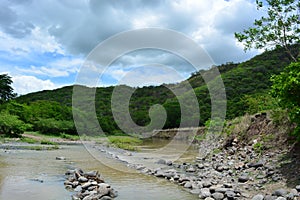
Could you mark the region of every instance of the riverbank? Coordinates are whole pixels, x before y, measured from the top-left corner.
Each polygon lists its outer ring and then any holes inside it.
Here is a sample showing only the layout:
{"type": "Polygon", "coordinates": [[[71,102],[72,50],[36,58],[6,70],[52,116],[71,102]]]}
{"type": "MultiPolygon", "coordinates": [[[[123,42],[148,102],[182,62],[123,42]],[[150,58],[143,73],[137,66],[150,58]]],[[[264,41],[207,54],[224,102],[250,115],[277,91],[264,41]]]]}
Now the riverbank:
{"type": "Polygon", "coordinates": [[[294,200],[299,199],[300,191],[300,152],[299,143],[291,143],[288,132],[289,126],[278,126],[266,113],[250,116],[246,116],[237,122],[235,120],[225,127],[225,131],[230,130],[231,135],[222,134],[210,141],[204,139],[198,140],[199,148],[199,155],[189,162],[174,161],[174,157],[167,152],[160,154],[154,151],[150,152],[130,152],[119,149],[109,148],[102,146],[96,146],[95,148],[111,157],[120,161],[128,166],[137,170],[142,173],[168,180],[181,186],[193,194],[197,195],[201,199],[279,199],[289,199],[294,200]]]}

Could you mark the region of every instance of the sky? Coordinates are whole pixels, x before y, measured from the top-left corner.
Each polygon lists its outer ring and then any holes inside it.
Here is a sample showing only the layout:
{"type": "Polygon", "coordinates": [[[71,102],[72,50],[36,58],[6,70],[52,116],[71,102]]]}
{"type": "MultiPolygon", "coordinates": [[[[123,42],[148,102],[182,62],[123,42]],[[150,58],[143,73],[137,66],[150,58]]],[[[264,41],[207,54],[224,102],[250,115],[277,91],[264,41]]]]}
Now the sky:
{"type": "MultiPolygon", "coordinates": [[[[174,30],[190,38],[205,50],[216,65],[228,62],[241,62],[249,59],[260,52],[253,50],[244,53],[243,46],[234,39],[234,32],[239,32],[253,25],[254,20],[264,14],[256,9],[255,0],[128,0],[124,1],[118,0],[7,0],[0,0],[0,74],[7,73],[12,77],[14,91],[19,94],[25,94],[37,91],[57,88],[76,83],[76,78],[79,71],[86,58],[97,45],[109,38],[125,31],[136,30],[142,28],[158,28],[174,30]]],[[[143,49],[129,52],[116,59],[102,75],[98,85],[103,86],[115,85],[122,83],[134,86],[138,86],[176,82],[187,79],[194,70],[186,60],[169,52],[155,49],[143,49]],[[170,68],[174,68],[178,73],[173,77],[170,68]],[[153,81],[150,77],[155,77],[153,81]]]]}

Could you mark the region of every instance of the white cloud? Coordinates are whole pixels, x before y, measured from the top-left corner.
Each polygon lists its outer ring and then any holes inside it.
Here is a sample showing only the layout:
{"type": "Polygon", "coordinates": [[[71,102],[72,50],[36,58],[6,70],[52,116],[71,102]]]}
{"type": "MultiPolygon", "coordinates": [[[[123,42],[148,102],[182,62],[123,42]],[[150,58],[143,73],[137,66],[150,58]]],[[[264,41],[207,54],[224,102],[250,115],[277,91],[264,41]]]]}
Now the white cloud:
{"type": "Polygon", "coordinates": [[[54,83],[49,80],[42,80],[37,78],[33,76],[25,76],[22,75],[18,76],[12,76],[13,83],[12,85],[15,90],[13,91],[20,95],[21,94],[25,94],[38,91],[45,90],[49,90],[54,89],[58,87],[54,83]]]}
{"type": "Polygon", "coordinates": [[[53,62],[47,63],[46,62],[47,66],[30,66],[30,68],[23,68],[17,67],[17,70],[24,73],[29,74],[41,75],[49,77],[66,77],[70,75],[71,73],[75,73],[78,72],[83,62],[83,59],[79,58],[65,58],[64,56],[64,58],[52,61],[53,62]]]}
{"type": "Polygon", "coordinates": [[[15,38],[5,33],[0,30],[0,50],[5,51],[7,51],[14,55],[25,56],[26,56],[32,52],[37,52],[41,53],[50,52],[54,53],[55,52],[62,54],[64,54],[64,52],[63,48],[61,44],[57,43],[54,36],[49,35],[47,31],[42,29],[38,27],[36,27],[36,28],[32,30],[32,34],[27,36],[23,38],[15,38]]]}

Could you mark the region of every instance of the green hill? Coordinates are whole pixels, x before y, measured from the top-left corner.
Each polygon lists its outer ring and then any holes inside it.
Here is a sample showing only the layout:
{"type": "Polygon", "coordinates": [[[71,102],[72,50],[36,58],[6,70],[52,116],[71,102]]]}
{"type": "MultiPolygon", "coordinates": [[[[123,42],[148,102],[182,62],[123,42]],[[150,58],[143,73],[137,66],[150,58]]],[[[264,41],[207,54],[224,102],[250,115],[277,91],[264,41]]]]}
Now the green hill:
{"type": "MultiPolygon", "coordinates": [[[[272,74],[278,74],[291,62],[283,49],[279,48],[274,50],[265,52],[243,63],[229,63],[216,66],[220,73],[225,86],[227,99],[227,118],[230,119],[244,114],[249,111],[249,107],[247,98],[251,98],[260,99],[256,96],[267,96],[271,85],[270,78],[272,74]]],[[[183,87],[189,83],[193,88],[198,99],[201,116],[199,125],[203,125],[210,117],[211,101],[207,87],[202,77],[203,74],[209,74],[213,69],[209,69],[193,73],[188,79],[180,83],[167,85],[155,86],[150,86],[138,88],[133,88],[126,86],[118,86],[130,91],[135,90],[130,100],[130,114],[135,123],[142,126],[148,125],[150,121],[149,114],[150,107],[156,104],[160,104],[164,106],[167,112],[168,116],[165,128],[169,128],[178,127],[180,122],[180,106],[178,102],[178,98],[185,98],[188,92],[182,94],[181,97],[176,98],[169,88],[173,89],[183,87]]],[[[98,121],[105,132],[112,133],[118,131],[118,127],[114,121],[111,109],[111,99],[112,93],[115,87],[101,87],[96,89],[95,104],[98,121]]],[[[72,107],[72,98],[73,86],[68,86],[59,89],[36,92],[18,97],[16,101],[21,104],[25,104],[30,107],[35,102],[43,100],[51,103],[58,102],[62,107],[72,107]]],[[[299,53],[299,46],[294,46],[294,52],[299,53]]],[[[91,89],[81,86],[89,91],[91,89]]],[[[72,119],[72,116],[67,117],[72,119]]]]}

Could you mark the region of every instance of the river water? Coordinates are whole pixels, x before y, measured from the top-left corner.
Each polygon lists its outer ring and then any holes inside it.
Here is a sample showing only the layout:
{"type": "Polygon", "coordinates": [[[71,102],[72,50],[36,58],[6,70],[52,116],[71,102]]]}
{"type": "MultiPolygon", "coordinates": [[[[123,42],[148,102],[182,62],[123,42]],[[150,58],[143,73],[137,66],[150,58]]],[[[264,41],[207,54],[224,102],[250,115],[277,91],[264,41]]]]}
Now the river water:
{"type": "Polygon", "coordinates": [[[119,161],[107,158],[104,154],[98,153],[96,149],[92,154],[97,156],[97,160],[88,152],[83,145],[62,145],[61,149],[48,151],[18,150],[0,150],[0,200],[69,200],[72,193],[64,189],[64,173],[68,168],[79,167],[85,171],[92,170],[98,170],[102,175],[105,181],[120,193],[117,199],[124,200],[142,199],[149,200],[157,199],[162,200],[170,200],[183,199],[187,200],[198,199],[198,197],[187,192],[181,187],[162,179],[137,173],[130,173],[134,172],[119,161]],[[105,164],[109,163],[113,168],[105,166],[98,160],[105,160],[105,164]],[[61,156],[66,157],[66,160],[56,160],[55,158],[61,156]]]}

